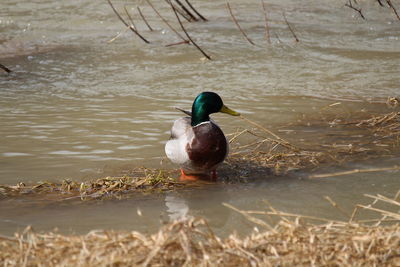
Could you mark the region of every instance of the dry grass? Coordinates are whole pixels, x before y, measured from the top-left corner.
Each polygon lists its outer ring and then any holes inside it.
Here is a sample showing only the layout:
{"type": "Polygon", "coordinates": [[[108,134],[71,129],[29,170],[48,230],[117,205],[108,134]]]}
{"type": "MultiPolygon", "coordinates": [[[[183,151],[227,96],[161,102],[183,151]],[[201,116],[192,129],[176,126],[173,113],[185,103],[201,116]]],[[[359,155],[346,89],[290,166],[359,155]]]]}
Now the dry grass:
{"type": "Polygon", "coordinates": [[[59,199],[64,199],[79,198],[83,200],[113,197],[122,197],[130,193],[136,192],[146,193],[168,191],[183,187],[186,185],[177,181],[173,176],[176,176],[174,171],[156,170],[141,168],[130,171],[129,176],[117,177],[108,177],[84,182],[80,182],[65,180],[60,183],[46,182],[41,182],[31,185],[27,185],[23,183],[19,183],[13,186],[5,185],[0,185],[0,197],[17,197],[25,195],[36,195],[41,194],[46,195],[48,199],[53,195],[59,199]]]}
{"type": "Polygon", "coordinates": [[[277,175],[286,174],[291,171],[298,170],[313,170],[325,165],[341,165],[356,160],[364,160],[377,157],[388,156],[398,153],[400,142],[400,112],[392,112],[387,114],[373,116],[370,118],[351,121],[345,120],[336,120],[329,122],[322,122],[319,126],[325,132],[327,136],[337,134],[338,128],[344,135],[344,139],[331,141],[332,143],[315,140],[306,140],[289,142],[262,126],[245,118],[245,120],[256,127],[249,129],[240,129],[235,133],[229,136],[233,148],[228,162],[233,166],[240,168],[244,166],[254,166],[263,167],[271,171],[272,174],[277,175]]]}
{"type": "Polygon", "coordinates": [[[400,266],[400,224],[381,226],[383,221],[400,220],[400,213],[375,208],[375,204],[380,201],[399,208],[400,204],[396,198],[391,199],[383,196],[372,196],[374,202],[367,206],[358,206],[357,209],[368,209],[381,214],[374,225],[356,222],[354,216],[347,222],[335,221],[281,212],[272,207],[267,211],[242,211],[230,206],[260,227],[265,227],[267,216],[277,216],[281,220],[274,226],[267,226],[266,230],[261,231],[256,229],[250,234],[243,238],[233,234],[224,239],[217,237],[210,228],[205,220],[189,218],[163,226],[156,234],[148,235],[133,231],[93,231],[85,235],[74,235],[68,236],[52,232],[38,234],[29,228],[13,237],[0,236],[0,263],[5,266],[163,266],[311,266],[400,266]],[[320,220],[324,223],[317,225],[308,223],[307,220],[320,220]],[[254,219],[256,215],[266,217],[254,219]]]}

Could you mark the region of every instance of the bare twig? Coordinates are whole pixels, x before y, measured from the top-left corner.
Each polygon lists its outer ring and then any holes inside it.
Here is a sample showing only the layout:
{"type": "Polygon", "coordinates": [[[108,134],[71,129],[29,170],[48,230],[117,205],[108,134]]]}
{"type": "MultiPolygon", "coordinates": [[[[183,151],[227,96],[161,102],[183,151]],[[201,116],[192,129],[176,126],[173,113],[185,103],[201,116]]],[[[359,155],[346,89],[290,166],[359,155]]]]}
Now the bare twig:
{"type": "Polygon", "coordinates": [[[188,0],[185,0],[185,1],[192,10],[204,21],[209,21],[197,11],[188,0]]]}
{"type": "Polygon", "coordinates": [[[171,26],[165,18],[161,15],[150,1],[151,0],[146,0],[146,1],[149,5],[154,11],[168,27],[180,38],[184,41],[187,41],[184,37],[171,26]]]}
{"type": "Polygon", "coordinates": [[[131,23],[131,24],[136,31],[137,29],[137,28],[133,20],[128,11],[126,7],[126,5],[124,5],[124,8],[125,12],[129,19],[131,23]]]}
{"type": "Polygon", "coordinates": [[[111,2],[111,0],[107,0],[107,1],[111,7],[114,12],[123,24],[127,27],[133,32],[146,43],[151,43],[146,39],[140,34],[137,31],[133,26],[128,24],[121,16],[115,8],[111,2]]]}
{"type": "Polygon", "coordinates": [[[184,6],[180,0],[176,0],[174,1],[178,3],[178,4],[191,19],[195,21],[198,21],[198,19],[184,6]]]}
{"type": "Polygon", "coordinates": [[[150,25],[146,19],[139,6],[137,6],[137,11],[138,9],[139,14],[144,22],[145,22],[146,26],[148,27],[150,31],[153,31],[152,27],[150,25]]]}
{"type": "Polygon", "coordinates": [[[281,39],[279,38],[278,34],[275,33],[275,36],[279,43],[282,43],[281,39]]]}
{"type": "Polygon", "coordinates": [[[349,0],[348,3],[345,4],[345,6],[350,8],[358,12],[362,19],[363,18],[365,21],[365,18],[362,12],[361,8],[359,8],[359,9],[353,6],[351,0],[349,0]]]}
{"type": "Polygon", "coordinates": [[[120,32],[114,37],[108,41],[107,42],[107,43],[111,43],[113,42],[123,34],[127,32],[130,28],[128,27],[126,27],[125,30],[120,32]]]}
{"type": "Polygon", "coordinates": [[[389,171],[396,170],[400,170],[400,166],[392,166],[394,167],[379,168],[361,169],[354,169],[354,170],[338,172],[325,174],[318,174],[309,176],[309,178],[320,178],[333,177],[347,175],[357,173],[363,173],[376,172],[389,171]]]}
{"type": "Polygon", "coordinates": [[[0,69],[2,69],[8,73],[13,72],[5,66],[1,64],[0,65],[0,69]]]}
{"type": "Polygon", "coordinates": [[[299,40],[297,36],[289,23],[284,12],[283,11],[283,16],[286,23],[296,42],[299,42],[299,40]]]}
{"type": "Polygon", "coordinates": [[[191,41],[186,40],[184,41],[182,41],[178,42],[165,45],[165,47],[175,46],[178,45],[187,44],[191,41]]]}
{"type": "Polygon", "coordinates": [[[242,34],[245,38],[250,44],[255,45],[255,43],[250,39],[248,37],[239,24],[233,13],[231,8],[229,2],[227,2],[227,7],[234,22],[242,34]]]}
{"type": "Polygon", "coordinates": [[[388,4],[395,14],[398,20],[400,20],[400,17],[396,9],[393,5],[391,1],[392,0],[386,0],[387,4],[388,4]]]}
{"type": "Polygon", "coordinates": [[[269,42],[267,43],[271,43],[270,36],[268,20],[266,6],[265,7],[265,2],[262,0],[261,1],[262,7],[264,12],[265,24],[265,39],[269,42]]]}
{"type": "Polygon", "coordinates": [[[384,6],[381,0],[377,0],[378,4],[382,7],[384,7],[384,6]]]}
{"type": "Polygon", "coordinates": [[[165,2],[169,5],[171,5],[172,4],[177,12],[186,20],[189,22],[192,22],[193,20],[185,11],[180,8],[179,8],[170,1],[172,0],[165,0],[165,2]]]}
{"type": "Polygon", "coordinates": [[[211,60],[211,57],[202,50],[193,40],[189,35],[183,25],[177,13],[177,12],[172,4],[172,2],[170,5],[173,11],[174,12],[177,19],[181,28],[187,37],[194,46],[208,59],[211,60]]]}

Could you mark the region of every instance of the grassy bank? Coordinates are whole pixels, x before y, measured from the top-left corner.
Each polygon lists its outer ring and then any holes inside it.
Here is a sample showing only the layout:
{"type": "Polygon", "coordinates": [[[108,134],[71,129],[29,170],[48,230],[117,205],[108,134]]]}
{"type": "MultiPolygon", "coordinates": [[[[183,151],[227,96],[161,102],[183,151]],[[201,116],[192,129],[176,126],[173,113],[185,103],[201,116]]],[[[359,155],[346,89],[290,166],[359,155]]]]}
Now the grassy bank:
{"type": "Polygon", "coordinates": [[[257,226],[252,233],[242,238],[234,234],[224,239],[215,235],[205,220],[197,218],[189,218],[164,225],[156,234],[144,234],[133,231],[92,231],[85,235],[64,235],[52,232],[38,233],[29,228],[13,237],[0,236],[0,262],[5,266],[163,266],[303,266],[400,266],[400,213],[376,208],[376,202],[383,202],[395,208],[400,206],[399,193],[393,199],[382,196],[368,196],[374,200],[369,206],[357,206],[351,218],[345,221],[332,221],[319,218],[281,212],[270,206],[268,211],[243,211],[226,204],[230,208],[242,214],[257,226]],[[375,211],[379,214],[376,219],[367,221],[357,221],[356,214],[361,210],[375,211]],[[277,217],[281,220],[275,225],[269,224],[271,217],[277,217]]]}

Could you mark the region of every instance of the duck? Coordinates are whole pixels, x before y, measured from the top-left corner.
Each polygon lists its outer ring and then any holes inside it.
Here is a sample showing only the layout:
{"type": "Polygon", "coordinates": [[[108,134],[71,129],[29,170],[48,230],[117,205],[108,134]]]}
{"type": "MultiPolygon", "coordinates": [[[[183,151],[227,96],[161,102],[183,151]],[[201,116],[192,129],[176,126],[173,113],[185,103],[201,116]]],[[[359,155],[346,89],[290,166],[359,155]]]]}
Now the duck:
{"type": "Polygon", "coordinates": [[[216,92],[201,92],[195,99],[193,103],[191,112],[186,111],[179,109],[189,116],[179,118],[174,121],[171,131],[171,136],[165,146],[165,152],[168,159],[173,163],[179,165],[181,172],[180,181],[190,181],[202,179],[208,179],[217,180],[216,168],[224,161],[229,151],[229,144],[221,128],[210,118],[210,114],[219,112],[228,114],[234,116],[239,116],[239,113],[227,107],[223,102],[221,97],[216,92]]]}

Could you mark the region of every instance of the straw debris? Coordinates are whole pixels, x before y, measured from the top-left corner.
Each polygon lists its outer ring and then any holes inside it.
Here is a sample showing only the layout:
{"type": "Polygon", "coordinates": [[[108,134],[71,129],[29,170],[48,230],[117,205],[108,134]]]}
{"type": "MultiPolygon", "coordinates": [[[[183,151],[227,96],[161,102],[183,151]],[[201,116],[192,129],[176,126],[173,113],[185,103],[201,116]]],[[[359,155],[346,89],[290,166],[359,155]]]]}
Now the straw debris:
{"type": "Polygon", "coordinates": [[[112,197],[111,198],[128,196],[129,193],[144,193],[168,191],[183,187],[186,185],[177,181],[173,176],[175,172],[173,171],[153,170],[142,168],[131,171],[130,174],[122,177],[109,177],[82,182],[65,180],[60,183],[46,182],[41,182],[31,185],[27,185],[23,183],[19,183],[13,186],[4,185],[0,185],[0,197],[15,197],[27,195],[46,195],[48,198],[55,194],[58,199],[65,199],[78,198],[85,200],[112,197]]]}
{"type": "Polygon", "coordinates": [[[323,166],[330,165],[338,166],[356,160],[364,160],[372,158],[398,154],[400,143],[400,112],[392,112],[387,114],[375,115],[367,119],[348,120],[340,119],[324,122],[320,126],[322,130],[327,132],[326,135],[337,135],[339,130],[347,134],[350,138],[345,138],[329,143],[329,139],[318,142],[314,140],[301,140],[301,143],[297,142],[290,142],[280,137],[275,133],[256,123],[246,118],[242,118],[250,124],[256,127],[250,128],[240,129],[235,133],[229,135],[232,150],[228,163],[232,167],[243,168],[243,166],[264,168],[270,171],[274,175],[282,175],[292,171],[301,170],[314,170],[323,166]],[[329,131],[337,131],[332,133],[329,131]],[[350,136],[351,132],[355,132],[350,136]]]}
{"type": "MultiPolygon", "coordinates": [[[[308,223],[304,218],[308,217],[280,212],[270,207],[270,211],[238,211],[243,214],[259,214],[271,216],[277,216],[281,219],[273,228],[264,231],[256,230],[244,237],[233,234],[223,239],[216,235],[203,218],[189,218],[167,224],[154,234],[144,234],[134,231],[92,231],[85,235],[64,235],[54,232],[38,233],[29,227],[23,233],[16,233],[14,237],[0,236],[0,262],[4,266],[113,266],[117,265],[154,266],[291,266],[398,266],[400,262],[400,224],[385,226],[351,222],[329,221],[317,225],[308,223]]],[[[384,201],[399,206],[399,201],[379,196],[368,196],[376,201],[384,201]]],[[[384,211],[377,211],[383,216],[399,218],[399,213],[384,211]]]]}

